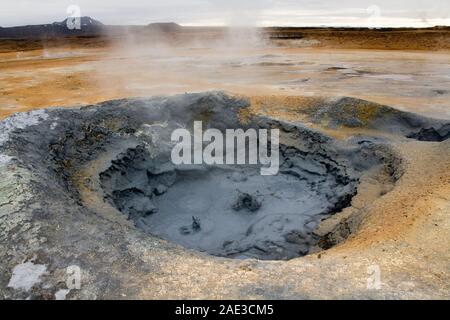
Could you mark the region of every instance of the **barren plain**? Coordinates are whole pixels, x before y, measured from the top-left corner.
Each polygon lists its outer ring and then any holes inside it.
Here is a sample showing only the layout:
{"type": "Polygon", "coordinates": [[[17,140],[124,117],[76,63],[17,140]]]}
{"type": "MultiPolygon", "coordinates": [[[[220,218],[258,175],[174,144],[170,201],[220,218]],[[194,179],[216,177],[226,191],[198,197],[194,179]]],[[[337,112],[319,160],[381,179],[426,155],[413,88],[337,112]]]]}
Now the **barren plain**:
{"type": "MultiPolygon", "coordinates": [[[[173,40],[142,43],[141,37],[64,39],[55,43],[24,40],[0,40],[0,113],[6,142],[0,155],[1,295],[5,298],[126,298],[159,299],[184,298],[265,298],[272,299],[317,298],[450,299],[450,111],[450,32],[412,30],[400,32],[354,31],[352,35],[311,30],[298,37],[285,30],[268,40],[255,42],[253,37],[227,36],[224,42],[205,30],[190,41],[173,40]],[[140,128],[137,124],[142,103],[153,113],[164,104],[193,109],[192,116],[202,114],[204,108],[213,115],[230,112],[226,107],[241,108],[237,113],[241,124],[258,123],[260,117],[274,121],[286,132],[282,143],[300,148],[290,134],[297,129],[301,138],[318,136],[339,146],[341,154],[359,170],[357,191],[348,204],[322,221],[313,232],[318,241],[309,250],[309,254],[286,261],[250,259],[227,259],[188,249],[138,230],[116,208],[99,196],[99,177],[122,154],[137,142],[109,140],[111,135],[122,136],[140,128]],[[59,166],[48,176],[65,182],[63,187],[40,181],[48,160],[46,150],[36,158],[24,146],[36,147],[47,140],[52,163],[59,166]],[[70,264],[82,265],[84,281],[80,290],[66,290],[64,269],[70,264]],[[29,288],[13,284],[14,273],[25,266],[39,275],[29,288]],[[54,191],[59,189],[68,192],[54,198],[54,204],[36,189],[54,191]],[[355,157],[365,156],[367,163],[379,157],[380,162],[372,167],[352,158],[352,149],[355,157]],[[6,118],[16,113],[36,109],[47,109],[15,118],[6,118]],[[47,136],[40,124],[55,126],[47,136]],[[191,96],[184,93],[212,91],[212,93],[191,96]],[[379,276],[381,284],[373,286],[373,275],[379,276]],[[150,101],[131,98],[159,96],[150,101]],[[72,152],[73,145],[79,145],[82,151],[72,152]],[[129,113],[120,114],[120,108],[129,108],[129,113]],[[66,131],[58,128],[58,122],[67,127],[66,131]],[[92,120],[82,112],[91,112],[92,120]]],[[[320,140],[313,140],[305,153],[313,152],[315,144],[329,146],[320,140]]]]}

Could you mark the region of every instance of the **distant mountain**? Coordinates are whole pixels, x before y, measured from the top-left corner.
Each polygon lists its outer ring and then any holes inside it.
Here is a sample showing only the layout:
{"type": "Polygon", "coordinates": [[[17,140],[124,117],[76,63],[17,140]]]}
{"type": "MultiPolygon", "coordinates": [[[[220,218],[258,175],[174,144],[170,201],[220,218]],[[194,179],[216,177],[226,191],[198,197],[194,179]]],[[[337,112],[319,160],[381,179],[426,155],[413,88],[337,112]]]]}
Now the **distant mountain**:
{"type": "MultiPolygon", "coordinates": [[[[86,16],[80,18],[80,29],[76,28],[76,21],[70,19],[74,18],[68,18],[60,22],[55,22],[51,24],[33,25],[4,28],[0,28],[0,38],[13,38],[17,39],[21,38],[28,39],[46,39],[71,36],[99,36],[107,33],[110,35],[125,35],[129,30],[127,26],[111,26],[105,25],[101,22],[90,17],[86,16]]],[[[146,26],[131,26],[131,29],[142,34],[155,34],[176,32],[180,31],[183,27],[173,22],[167,23],[152,23],[146,26]]]]}
{"type": "Polygon", "coordinates": [[[168,22],[170,23],[149,23],[151,24],[147,25],[147,29],[151,30],[151,31],[170,32],[178,31],[182,29],[182,26],[172,22],[168,22]]]}
{"type": "Polygon", "coordinates": [[[4,28],[0,28],[0,38],[15,38],[38,39],[44,39],[71,36],[95,36],[103,34],[105,26],[101,22],[89,17],[80,17],[80,29],[77,29],[75,25],[71,24],[70,18],[64,20],[60,22],[55,22],[51,24],[32,25],[4,28]],[[75,28],[69,28],[73,25],[75,28]]]}
{"type": "MultiPolygon", "coordinates": [[[[85,17],[80,17],[80,24],[81,28],[84,27],[101,27],[105,25],[99,21],[87,16],[83,16],[85,17]]],[[[53,25],[67,26],[68,21],[70,24],[74,18],[68,18],[60,22],[54,22],[53,25]]]]}

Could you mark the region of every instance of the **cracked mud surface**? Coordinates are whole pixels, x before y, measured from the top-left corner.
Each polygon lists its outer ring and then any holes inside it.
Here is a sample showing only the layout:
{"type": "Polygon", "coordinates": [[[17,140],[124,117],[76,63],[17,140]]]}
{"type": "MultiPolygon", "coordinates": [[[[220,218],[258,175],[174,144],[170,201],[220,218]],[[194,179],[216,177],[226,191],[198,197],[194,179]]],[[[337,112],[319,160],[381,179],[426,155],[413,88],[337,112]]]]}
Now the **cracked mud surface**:
{"type": "Polygon", "coordinates": [[[280,174],[273,176],[262,176],[256,166],[190,166],[179,168],[170,165],[170,159],[166,159],[162,165],[155,164],[150,153],[144,148],[132,149],[120,155],[110,168],[101,174],[103,188],[114,205],[135,223],[137,227],[149,233],[182,245],[219,256],[239,258],[280,259],[289,259],[306,254],[313,243],[312,232],[321,219],[347,206],[356,190],[358,173],[326,155],[314,154],[308,155],[295,148],[282,146],[280,174]]]}
{"type": "MultiPolygon", "coordinates": [[[[269,115],[250,100],[217,93],[207,93],[147,99],[127,99],[107,102],[85,108],[59,109],[18,114],[1,122],[0,149],[0,253],[1,261],[0,292],[4,298],[53,298],[65,290],[66,267],[77,264],[83,272],[82,289],[67,292],[67,298],[415,298],[448,297],[448,248],[439,244],[448,240],[448,232],[449,156],[448,123],[372,104],[369,114],[352,114],[352,106],[362,104],[356,99],[338,100],[324,109],[299,107],[298,119],[286,118],[281,108],[278,115],[269,115]],[[189,125],[198,118],[206,119],[210,127],[221,129],[239,127],[276,127],[282,129],[283,158],[293,160],[280,175],[281,192],[292,193],[294,198],[312,206],[316,224],[298,244],[298,234],[306,228],[300,207],[298,225],[289,224],[292,229],[276,233],[269,222],[261,225],[254,237],[244,238],[236,248],[253,248],[255,243],[264,243],[267,234],[280,239],[285,247],[295,230],[294,248],[280,252],[268,250],[270,259],[292,258],[310,252],[307,256],[284,261],[274,261],[227,259],[188,249],[204,227],[214,227],[207,219],[208,210],[193,219],[190,210],[198,211],[198,202],[182,207],[188,210],[187,219],[175,227],[178,239],[164,240],[164,218],[157,214],[176,211],[174,218],[181,219],[179,209],[184,202],[178,195],[188,188],[193,192],[205,192],[204,187],[235,178],[228,168],[208,168],[200,175],[167,167],[168,134],[181,123],[189,125]],[[367,267],[374,264],[380,265],[383,284],[380,290],[367,290],[367,267]],[[20,270],[23,263],[36,272],[34,277],[9,287],[14,270],[20,270]],[[358,132],[342,140],[325,135],[337,126],[357,128],[358,132]],[[130,165],[130,152],[153,155],[143,166],[130,165]],[[136,199],[136,194],[152,193],[151,202],[136,199]],[[175,170],[177,177],[160,176],[162,167],[167,174],[175,170]],[[342,111],[350,113],[344,123],[338,116],[342,111]],[[119,170],[125,170],[125,175],[112,179],[119,170]],[[439,137],[427,134],[432,130],[439,132],[439,137]],[[314,127],[302,125],[306,118],[314,127]],[[137,175],[132,179],[124,179],[129,175],[137,175]]],[[[263,215],[281,207],[290,215],[294,214],[296,201],[279,203],[267,195],[271,183],[263,183],[248,169],[246,181],[240,181],[241,193],[229,198],[228,214],[263,215]],[[262,201],[253,190],[255,184],[261,185],[262,201]]],[[[225,183],[223,193],[232,193],[231,183],[225,183]]],[[[226,250],[215,254],[226,256],[230,253],[226,250]]],[[[225,207],[220,202],[214,201],[214,206],[225,207]]],[[[256,257],[251,250],[245,257],[256,257]]]]}

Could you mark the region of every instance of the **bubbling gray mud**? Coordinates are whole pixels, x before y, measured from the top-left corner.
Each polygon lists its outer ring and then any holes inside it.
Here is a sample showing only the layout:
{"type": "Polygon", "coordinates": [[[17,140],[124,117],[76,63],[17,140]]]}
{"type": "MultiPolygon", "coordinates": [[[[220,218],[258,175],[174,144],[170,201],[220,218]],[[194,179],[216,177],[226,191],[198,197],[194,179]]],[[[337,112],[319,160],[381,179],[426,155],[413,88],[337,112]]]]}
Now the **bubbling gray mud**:
{"type": "Polygon", "coordinates": [[[187,247],[219,256],[234,258],[289,259],[307,254],[311,245],[315,243],[312,232],[319,222],[327,216],[349,205],[351,199],[356,190],[358,174],[346,166],[344,161],[332,160],[325,155],[304,153],[293,147],[281,146],[281,163],[280,173],[274,176],[261,176],[258,166],[172,166],[169,161],[162,166],[155,165],[148,151],[142,147],[128,150],[117,159],[111,167],[100,175],[103,187],[109,200],[121,211],[134,221],[136,226],[144,231],[187,247]],[[161,171],[160,167],[165,167],[166,171],[161,171]]]}

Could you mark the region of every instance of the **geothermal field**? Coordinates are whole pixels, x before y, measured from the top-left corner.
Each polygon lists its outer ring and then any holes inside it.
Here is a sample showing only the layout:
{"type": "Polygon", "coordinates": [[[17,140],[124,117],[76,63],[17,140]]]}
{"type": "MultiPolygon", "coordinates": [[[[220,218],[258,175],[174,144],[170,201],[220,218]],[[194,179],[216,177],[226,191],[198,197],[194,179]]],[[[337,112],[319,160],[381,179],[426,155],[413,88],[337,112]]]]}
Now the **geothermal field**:
{"type": "MultiPolygon", "coordinates": [[[[170,23],[131,27],[97,25],[90,19],[91,27],[81,33],[63,33],[58,25],[0,28],[0,297],[6,299],[450,299],[450,28],[442,27],[423,29],[267,28],[184,27],[170,23]],[[229,130],[279,130],[279,142],[272,137],[265,144],[278,154],[279,164],[276,175],[261,175],[264,166],[259,163],[238,164],[220,163],[174,164],[172,132],[180,128],[194,133],[194,124],[201,121],[205,129],[225,134],[229,130]],[[67,281],[69,270],[81,272],[78,287],[67,281]]],[[[232,146],[236,156],[244,151],[232,146]]]]}

